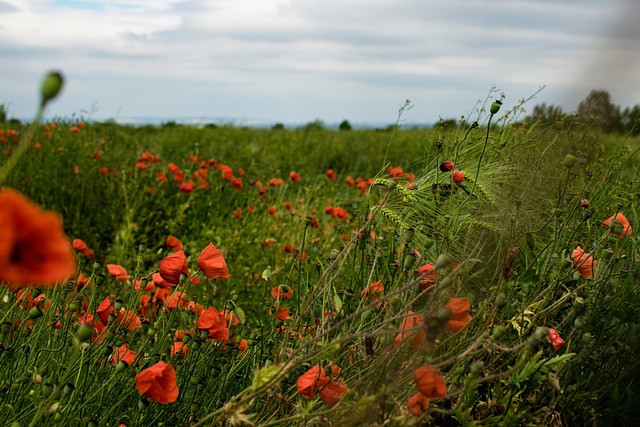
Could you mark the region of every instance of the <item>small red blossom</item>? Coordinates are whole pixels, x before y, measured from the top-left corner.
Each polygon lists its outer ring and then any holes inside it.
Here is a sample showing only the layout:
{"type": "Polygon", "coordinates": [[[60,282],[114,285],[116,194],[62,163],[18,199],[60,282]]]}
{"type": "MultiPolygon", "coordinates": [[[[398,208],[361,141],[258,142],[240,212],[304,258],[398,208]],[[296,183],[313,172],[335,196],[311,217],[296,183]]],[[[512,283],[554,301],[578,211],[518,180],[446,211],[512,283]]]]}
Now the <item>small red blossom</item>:
{"type": "Polygon", "coordinates": [[[299,182],[301,181],[301,177],[300,176],[297,172],[293,171],[292,170],[289,174],[289,178],[294,182],[299,182]]]}
{"type": "Polygon", "coordinates": [[[180,283],[180,278],[183,274],[188,278],[188,265],[186,256],[182,250],[181,250],[166,257],[160,261],[159,270],[160,275],[166,282],[176,285],[180,283]]]}
{"type": "Polygon", "coordinates": [[[556,330],[552,328],[549,328],[548,337],[552,344],[555,350],[559,350],[565,343],[565,342],[560,336],[556,330]]]}
{"type": "Polygon", "coordinates": [[[326,174],[329,180],[331,181],[335,181],[337,177],[336,172],[331,169],[328,169],[326,172],[326,174]]]}
{"type": "Polygon", "coordinates": [[[594,260],[592,255],[586,253],[579,245],[572,253],[571,258],[573,265],[574,269],[578,270],[581,276],[586,279],[594,277],[596,274],[596,268],[598,261],[594,260]]]}
{"type": "Polygon", "coordinates": [[[632,233],[632,228],[628,220],[623,213],[619,212],[613,216],[603,221],[603,225],[609,228],[611,235],[617,235],[619,239],[630,236],[632,233]]]}
{"type": "Polygon", "coordinates": [[[465,178],[465,176],[463,172],[457,169],[453,171],[452,177],[454,182],[459,184],[463,182],[465,178]]]}
{"type": "Polygon", "coordinates": [[[221,250],[216,248],[211,242],[201,253],[198,259],[198,266],[207,278],[216,278],[227,279],[230,277],[227,265],[225,261],[221,250]]]}
{"type": "Polygon", "coordinates": [[[466,298],[450,298],[444,308],[450,311],[451,315],[447,324],[447,329],[455,333],[456,333],[462,329],[470,322],[472,318],[469,313],[470,305],[466,298]]]}

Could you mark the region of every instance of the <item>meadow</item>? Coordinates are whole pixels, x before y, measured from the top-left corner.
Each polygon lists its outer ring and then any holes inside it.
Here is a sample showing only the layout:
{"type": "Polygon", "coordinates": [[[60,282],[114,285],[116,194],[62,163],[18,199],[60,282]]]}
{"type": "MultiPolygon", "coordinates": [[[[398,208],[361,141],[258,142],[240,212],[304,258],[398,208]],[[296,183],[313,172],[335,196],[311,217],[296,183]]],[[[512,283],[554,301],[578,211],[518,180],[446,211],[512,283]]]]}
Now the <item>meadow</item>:
{"type": "Polygon", "coordinates": [[[227,126],[125,126],[112,123],[85,123],[78,119],[0,125],[0,354],[0,423],[13,426],[358,426],[363,425],[512,426],[637,425],[640,382],[640,257],[638,249],[639,138],[603,134],[570,117],[551,123],[517,121],[522,105],[508,106],[488,100],[469,120],[433,129],[404,129],[401,121],[384,130],[335,131],[316,126],[294,129],[250,129],[227,126]]]}

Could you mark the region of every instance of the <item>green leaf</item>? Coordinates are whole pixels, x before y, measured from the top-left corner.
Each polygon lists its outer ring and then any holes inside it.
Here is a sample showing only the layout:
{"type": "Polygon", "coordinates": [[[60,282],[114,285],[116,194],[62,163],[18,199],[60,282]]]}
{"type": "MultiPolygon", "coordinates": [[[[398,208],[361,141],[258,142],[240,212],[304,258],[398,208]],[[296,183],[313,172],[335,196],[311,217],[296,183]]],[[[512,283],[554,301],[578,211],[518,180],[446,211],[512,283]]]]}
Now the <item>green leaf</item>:
{"type": "Polygon", "coordinates": [[[270,381],[279,373],[282,368],[282,365],[271,365],[256,371],[252,385],[252,388],[255,390],[259,389],[270,381]]]}

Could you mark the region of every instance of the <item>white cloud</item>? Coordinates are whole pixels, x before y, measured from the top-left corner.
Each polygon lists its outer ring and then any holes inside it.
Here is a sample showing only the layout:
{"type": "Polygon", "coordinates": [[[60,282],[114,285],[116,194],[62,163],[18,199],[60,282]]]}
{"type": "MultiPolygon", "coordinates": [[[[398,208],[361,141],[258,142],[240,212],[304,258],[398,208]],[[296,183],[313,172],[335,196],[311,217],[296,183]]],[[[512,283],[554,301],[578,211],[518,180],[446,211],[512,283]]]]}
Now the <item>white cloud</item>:
{"type": "Polygon", "coordinates": [[[609,89],[617,103],[637,103],[640,95],[636,77],[640,39],[633,17],[640,15],[636,3],[614,0],[607,8],[597,1],[427,0],[202,0],[186,1],[148,0],[126,1],[92,0],[0,0],[0,54],[14,65],[0,77],[0,84],[10,88],[4,95],[16,115],[28,116],[35,102],[35,85],[46,68],[57,67],[67,73],[69,84],[62,99],[53,106],[66,115],[97,101],[102,115],[171,115],[258,116],[271,120],[306,121],[318,117],[333,121],[346,117],[361,121],[392,121],[398,104],[410,97],[417,104],[411,114],[428,121],[461,114],[495,84],[505,92],[510,102],[529,95],[542,85],[549,85],[539,100],[562,103],[570,110],[593,86],[609,89]]]}

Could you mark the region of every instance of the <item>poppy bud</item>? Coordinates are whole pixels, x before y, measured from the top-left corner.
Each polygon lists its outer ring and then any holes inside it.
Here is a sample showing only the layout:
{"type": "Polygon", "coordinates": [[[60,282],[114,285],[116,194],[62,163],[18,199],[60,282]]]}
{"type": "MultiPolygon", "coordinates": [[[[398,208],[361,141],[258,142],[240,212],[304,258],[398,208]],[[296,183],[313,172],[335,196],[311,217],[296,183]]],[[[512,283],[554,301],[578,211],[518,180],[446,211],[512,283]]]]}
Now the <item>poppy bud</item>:
{"type": "Polygon", "coordinates": [[[568,169],[573,167],[576,163],[577,161],[576,157],[570,154],[567,154],[563,160],[562,165],[566,168],[568,169]]]}
{"type": "Polygon", "coordinates": [[[506,334],[506,330],[503,326],[499,325],[495,327],[493,332],[492,337],[494,340],[498,340],[503,336],[506,334]]]}
{"type": "Polygon", "coordinates": [[[42,311],[39,307],[35,306],[36,307],[31,308],[29,312],[28,313],[28,319],[34,320],[42,316],[43,315],[42,311]]]}
{"type": "Polygon", "coordinates": [[[142,411],[146,409],[149,405],[149,404],[148,400],[143,397],[139,399],[138,403],[138,407],[139,411],[142,411]]]}
{"type": "Polygon", "coordinates": [[[94,330],[92,326],[91,326],[84,323],[79,326],[77,333],[79,341],[82,343],[89,341],[92,338],[94,330]]]}
{"type": "Polygon", "coordinates": [[[484,366],[483,362],[480,360],[473,362],[470,367],[470,374],[474,376],[476,376],[481,373],[482,370],[484,366]]]}
{"type": "Polygon", "coordinates": [[[490,107],[490,111],[491,115],[497,114],[501,107],[502,103],[500,100],[497,100],[493,102],[490,107]]]}
{"type": "Polygon", "coordinates": [[[438,269],[441,269],[446,267],[452,262],[451,255],[444,253],[439,255],[435,263],[435,267],[438,269]]]}
{"type": "Polygon", "coordinates": [[[147,248],[147,247],[146,243],[140,243],[139,246],[138,250],[139,254],[141,254],[145,252],[147,248]]]}
{"type": "Polygon", "coordinates": [[[41,106],[44,107],[49,101],[53,99],[58,95],[62,88],[64,80],[62,74],[56,71],[48,73],[43,80],[41,86],[41,106]]]}
{"type": "Polygon", "coordinates": [[[590,344],[592,340],[592,336],[591,334],[587,332],[588,333],[583,334],[580,340],[581,344],[586,345],[590,344]]]}
{"type": "Polygon", "coordinates": [[[576,317],[574,321],[574,327],[577,329],[584,329],[585,325],[586,318],[585,317],[581,315],[581,316],[576,317]]]}
{"type": "Polygon", "coordinates": [[[506,300],[507,298],[505,293],[504,292],[500,292],[495,299],[495,306],[500,309],[506,305],[506,300]]]}

